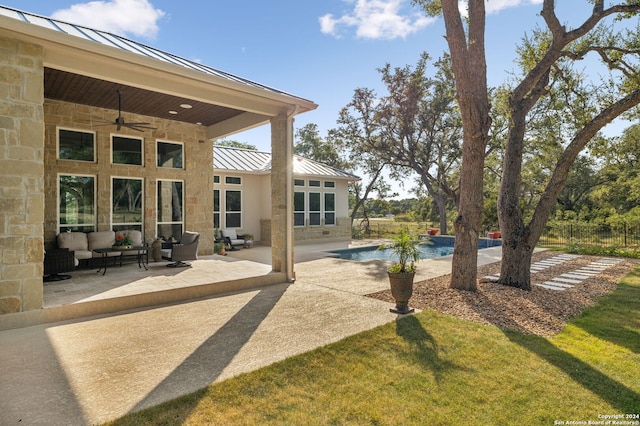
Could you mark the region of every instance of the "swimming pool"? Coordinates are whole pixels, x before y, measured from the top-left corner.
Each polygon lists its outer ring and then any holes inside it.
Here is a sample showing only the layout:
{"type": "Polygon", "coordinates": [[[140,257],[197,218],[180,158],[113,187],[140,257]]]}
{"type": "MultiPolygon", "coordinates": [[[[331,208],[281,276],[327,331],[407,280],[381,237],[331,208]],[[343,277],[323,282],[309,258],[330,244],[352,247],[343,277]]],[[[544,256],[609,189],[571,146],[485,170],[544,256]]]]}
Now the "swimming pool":
{"type": "MultiPolygon", "coordinates": [[[[396,260],[391,249],[377,250],[377,246],[366,246],[364,247],[331,251],[337,258],[356,261],[383,260],[396,260]]],[[[445,256],[453,254],[454,246],[454,237],[442,236],[431,237],[430,243],[423,243],[419,245],[420,259],[427,259],[445,256]]],[[[501,240],[490,240],[482,239],[479,243],[479,249],[501,245],[501,240]]]]}

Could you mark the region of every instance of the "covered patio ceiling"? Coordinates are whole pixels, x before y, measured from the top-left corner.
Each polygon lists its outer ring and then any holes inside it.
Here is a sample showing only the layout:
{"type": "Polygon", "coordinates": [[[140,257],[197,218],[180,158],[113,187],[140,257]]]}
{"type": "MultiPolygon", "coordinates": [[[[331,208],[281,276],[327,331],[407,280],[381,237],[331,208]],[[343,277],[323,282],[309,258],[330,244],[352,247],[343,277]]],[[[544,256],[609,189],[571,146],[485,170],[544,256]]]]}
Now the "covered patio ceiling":
{"type": "Polygon", "coordinates": [[[131,113],[171,120],[203,125],[207,127],[241,115],[243,111],[172,95],[152,91],[50,68],[45,68],[44,77],[44,92],[45,98],[107,109],[118,110],[118,99],[116,91],[120,91],[122,96],[122,112],[131,113]]]}
{"type": "Polygon", "coordinates": [[[44,98],[109,109],[118,110],[117,90],[122,93],[122,112],[203,125],[208,139],[216,139],[266,124],[274,117],[282,115],[291,116],[318,108],[313,102],[268,86],[171,54],[117,35],[5,7],[0,5],[0,36],[17,36],[44,48],[44,98]]]}

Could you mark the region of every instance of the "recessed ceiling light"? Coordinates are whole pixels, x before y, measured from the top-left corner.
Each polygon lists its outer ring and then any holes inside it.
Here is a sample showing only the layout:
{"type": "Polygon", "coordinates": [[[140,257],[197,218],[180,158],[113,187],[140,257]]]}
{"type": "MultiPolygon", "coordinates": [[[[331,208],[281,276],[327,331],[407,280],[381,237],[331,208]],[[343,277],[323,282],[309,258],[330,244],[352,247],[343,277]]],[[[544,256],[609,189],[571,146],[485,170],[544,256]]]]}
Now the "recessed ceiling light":
{"type": "Polygon", "coordinates": [[[192,107],[192,105],[188,104],[184,103],[186,104],[181,104],[180,107],[186,109],[191,109],[192,107]]]}
{"type": "Polygon", "coordinates": [[[179,113],[176,111],[171,110],[170,112],[169,110],[169,114],[175,115],[179,113]]]}

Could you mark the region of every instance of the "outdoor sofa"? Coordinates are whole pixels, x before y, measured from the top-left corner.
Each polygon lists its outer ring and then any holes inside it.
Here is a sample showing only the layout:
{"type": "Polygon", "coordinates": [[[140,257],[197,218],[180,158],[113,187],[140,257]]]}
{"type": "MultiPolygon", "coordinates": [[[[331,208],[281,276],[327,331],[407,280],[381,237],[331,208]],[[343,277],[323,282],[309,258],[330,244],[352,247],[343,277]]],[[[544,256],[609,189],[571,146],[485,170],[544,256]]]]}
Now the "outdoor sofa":
{"type": "MultiPolygon", "coordinates": [[[[92,252],[94,249],[109,248],[115,244],[116,240],[116,232],[112,231],[97,231],[88,233],[80,232],[64,232],[57,235],[57,246],[62,249],[67,249],[74,252],[74,257],[80,261],[86,260],[90,267],[93,265],[92,261],[96,258],[102,258],[104,254],[92,252]]],[[[127,234],[132,241],[134,246],[143,246],[142,232],[135,230],[129,230],[121,233],[127,234]]],[[[123,253],[115,251],[106,254],[110,257],[121,257],[123,253]]]]}

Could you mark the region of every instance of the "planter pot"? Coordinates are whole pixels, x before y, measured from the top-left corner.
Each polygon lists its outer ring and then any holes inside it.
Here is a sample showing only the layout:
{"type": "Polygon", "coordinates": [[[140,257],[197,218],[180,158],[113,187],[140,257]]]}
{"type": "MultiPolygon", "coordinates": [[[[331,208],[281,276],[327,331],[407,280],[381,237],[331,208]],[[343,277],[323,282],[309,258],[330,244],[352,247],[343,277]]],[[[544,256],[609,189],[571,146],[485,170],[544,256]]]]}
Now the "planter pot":
{"type": "Polygon", "coordinates": [[[158,239],[154,240],[152,244],[152,255],[154,262],[158,262],[162,261],[162,240],[158,238],[158,239]]]}
{"type": "Polygon", "coordinates": [[[412,295],[415,272],[400,273],[388,272],[392,296],[394,297],[396,304],[395,308],[391,308],[389,311],[400,314],[406,314],[414,312],[414,309],[408,307],[408,302],[412,295]]]}

